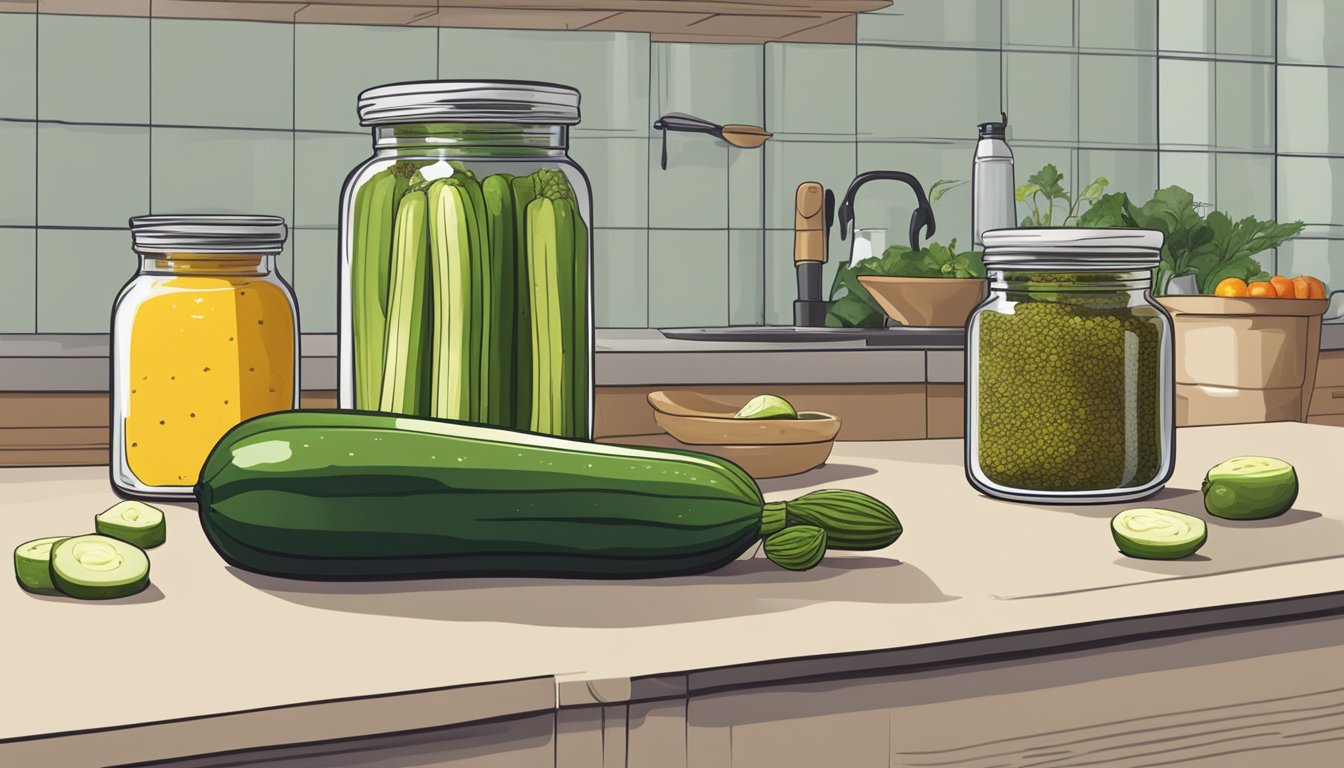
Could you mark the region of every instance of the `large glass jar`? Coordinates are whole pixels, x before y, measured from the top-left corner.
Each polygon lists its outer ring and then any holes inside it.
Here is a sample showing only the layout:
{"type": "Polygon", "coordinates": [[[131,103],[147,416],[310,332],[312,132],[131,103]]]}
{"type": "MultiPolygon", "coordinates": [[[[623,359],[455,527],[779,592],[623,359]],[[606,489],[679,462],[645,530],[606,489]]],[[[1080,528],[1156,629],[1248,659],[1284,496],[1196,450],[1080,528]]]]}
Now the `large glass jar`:
{"type": "Polygon", "coordinates": [[[139,257],[139,269],[115,300],[112,328],[112,408],[111,481],[118,490],[131,496],[189,498],[208,452],[225,432],[244,420],[266,413],[298,407],[297,313],[293,292],[275,271],[275,256],[281,252],[288,232],[282,218],[268,216],[140,216],[130,220],[133,246],[139,257]]]}
{"type": "Polygon", "coordinates": [[[358,104],[361,123],[373,128],[374,155],[350,172],[341,194],[340,360],[339,401],[341,407],[457,420],[575,438],[592,438],[590,269],[591,199],[587,177],[567,155],[569,127],[579,121],[579,92],[572,88],[542,83],[438,81],[379,86],[361,93],[358,104]]]}
{"type": "Polygon", "coordinates": [[[984,259],[990,278],[990,294],[968,320],[966,360],[966,470],[971,485],[985,494],[1010,500],[1052,503],[1099,503],[1138,499],[1158,491],[1171,475],[1174,455],[1172,320],[1150,295],[1153,268],[1157,266],[1164,236],[1158,231],[1118,229],[1011,229],[986,232],[984,259]]]}

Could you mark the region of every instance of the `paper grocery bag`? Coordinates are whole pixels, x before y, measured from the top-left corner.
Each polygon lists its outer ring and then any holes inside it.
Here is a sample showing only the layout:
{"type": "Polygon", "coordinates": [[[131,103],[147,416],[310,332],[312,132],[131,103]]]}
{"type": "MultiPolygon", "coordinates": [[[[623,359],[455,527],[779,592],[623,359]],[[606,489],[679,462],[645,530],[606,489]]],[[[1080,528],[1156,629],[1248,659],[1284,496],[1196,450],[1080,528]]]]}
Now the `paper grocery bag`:
{"type": "Polygon", "coordinates": [[[1293,420],[1305,421],[1314,384],[1319,353],[1322,316],[1329,304],[1326,300],[1303,299],[1237,298],[1206,296],[1168,296],[1157,299],[1172,316],[1174,328],[1177,424],[1183,426],[1293,420]]]}

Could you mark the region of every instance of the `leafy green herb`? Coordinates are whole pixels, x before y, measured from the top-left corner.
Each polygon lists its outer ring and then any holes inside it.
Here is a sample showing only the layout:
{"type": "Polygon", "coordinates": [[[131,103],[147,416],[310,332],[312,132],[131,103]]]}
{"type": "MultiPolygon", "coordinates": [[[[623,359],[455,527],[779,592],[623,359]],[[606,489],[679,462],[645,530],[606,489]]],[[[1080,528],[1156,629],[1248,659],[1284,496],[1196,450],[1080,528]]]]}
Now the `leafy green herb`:
{"type": "Polygon", "coordinates": [[[955,238],[947,245],[934,242],[917,251],[912,251],[908,246],[896,245],[888,247],[880,257],[866,259],[854,265],[841,265],[831,291],[832,304],[825,323],[831,327],[882,327],[885,313],[858,280],[860,276],[875,275],[932,278],[985,278],[986,271],[979,254],[969,251],[957,252],[955,238]]]}
{"type": "Polygon", "coordinates": [[[1238,277],[1248,282],[1268,278],[1254,255],[1275,248],[1301,232],[1304,226],[1300,221],[1281,224],[1249,216],[1235,222],[1223,212],[1215,211],[1204,217],[1198,213],[1192,193],[1177,186],[1157,190],[1152,199],[1136,207],[1123,192],[1100,196],[1078,219],[1078,225],[1085,227],[1135,227],[1162,231],[1165,238],[1162,254],[1154,280],[1154,293],[1160,295],[1171,278],[1195,274],[1200,292],[1208,294],[1225,278],[1238,277]]]}
{"type": "Polygon", "coordinates": [[[1127,213],[1127,207],[1129,203],[1127,195],[1123,192],[1104,194],[1093,202],[1089,208],[1078,217],[1077,226],[1087,228],[1127,227],[1133,225],[1127,213]]]}
{"type": "Polygon", "coordinates": [[[1073,226],[1077,223],[1082,203],[1095,201],[1101,198],[1110,181],[1100,176],[1084,187],[1075,199],[1064,187],[1064,177],[1053,164],[1048,164],[1028,178],[1028,183],[1019,186],[1015,192],[1017,202],[1031,204],[1031,214],[1022,220],[1021,227],[1073,226]],[[1063,207],[1064,215],[1058,224],[1054,223],[1057,204],[1063,207]]]}
{"type": "Polygon", "coordinates": [[[1281,224],[1273,221],[1261,221],[1250,215],[1234,223],[1224,212],[1214,211],[1206,218],[1206,224],[1213,232],[1213,252],[1211,257],[1194,265],[1199,278],[1200,288],[1203,293],[1212,293],[1221,280],[1230,277],[1238,277],[1248,282],[1269,279],[1269,274],[1263,271],[1254,254],[1275,248],[1288,239],[1301,233],[1305,225],[1300,221],[1281,224]]]}

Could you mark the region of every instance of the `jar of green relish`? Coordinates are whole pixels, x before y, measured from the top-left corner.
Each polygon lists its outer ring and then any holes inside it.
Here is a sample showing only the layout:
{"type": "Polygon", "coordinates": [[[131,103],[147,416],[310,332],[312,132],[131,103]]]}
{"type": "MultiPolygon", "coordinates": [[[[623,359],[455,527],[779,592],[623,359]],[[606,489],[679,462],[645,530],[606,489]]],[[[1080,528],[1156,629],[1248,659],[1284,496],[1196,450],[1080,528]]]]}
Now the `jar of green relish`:
{"type": "Polygon", "coordinates": [[[971,486],[988,495],[1009,500],[1042,503],[1108,503],[1143,498],[1161,489],[1172,473],[1175,444],[1172,323],[1168,314],[1151,298],[1152,270],[1157,266],[1164,236],[1159,231],[1133,229],[1060,229],[998,229],[984,234],[984,260],[990,279],[990,296],[972,313],[967,326],[966,371],[966,472],[971,486]]]}

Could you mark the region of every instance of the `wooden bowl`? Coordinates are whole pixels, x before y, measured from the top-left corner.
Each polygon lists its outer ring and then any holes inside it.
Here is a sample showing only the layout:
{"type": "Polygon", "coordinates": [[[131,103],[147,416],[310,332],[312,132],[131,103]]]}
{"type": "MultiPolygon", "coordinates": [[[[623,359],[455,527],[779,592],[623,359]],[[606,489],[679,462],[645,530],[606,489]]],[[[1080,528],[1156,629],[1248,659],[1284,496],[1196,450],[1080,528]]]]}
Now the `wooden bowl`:
{"type": "Polygon", "coordinates": [[[713,455],[735,463],[755,479],[773,478],[798,474],[824,465],[832,450],[833,442],[794,444],[737,446],[731,445],[688,445],[669,435],[649,435],[645,436],[604,439],[600,441],[693,451],[713,455]]]}
{"type": "Polygon", "coordinates": [[[654,391],[647,396],[657,422],[669,435],[665,440],[674,442],[677,446],[713,454],[733,461],[755,478],[781,477],[806,471],[826,463],[841,425],[840,420],[829,414],[803,411],[798,419],[737,419],[732,417],[747,399],[736,402],[711,397],[694,391],[654,391]]]}
{"type": "Polygon", "coordinates": [[[655,410],[655,420],[662,428],[682,442],[692,445],[790,445],[833,442],[840,428],[840,421],[832,415],[814,412],[801,412],[798,419],[742,419],[684,416],[663,413],[655,410]]]}
{"type": "Polygon", "coordinates": [[[971,311],[988,296],[988,283],[985,279],[928,278],[864,275],[858,277],[860,284],[864,286],[892,320],[907,326],[920,327],[960,327],[965,325],[971,311]]]}

